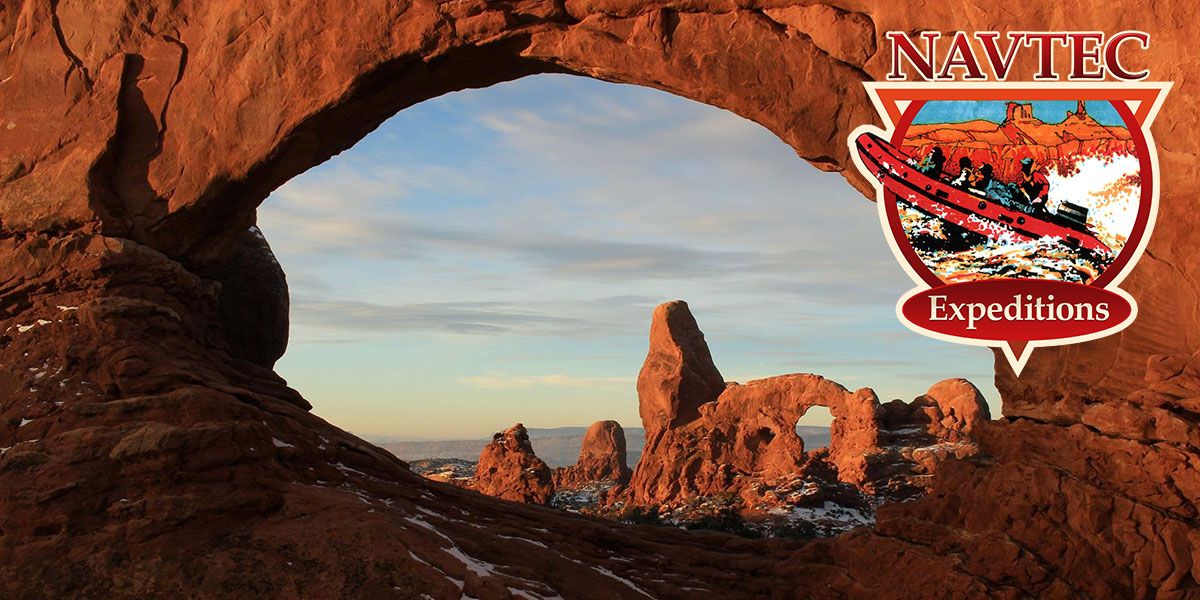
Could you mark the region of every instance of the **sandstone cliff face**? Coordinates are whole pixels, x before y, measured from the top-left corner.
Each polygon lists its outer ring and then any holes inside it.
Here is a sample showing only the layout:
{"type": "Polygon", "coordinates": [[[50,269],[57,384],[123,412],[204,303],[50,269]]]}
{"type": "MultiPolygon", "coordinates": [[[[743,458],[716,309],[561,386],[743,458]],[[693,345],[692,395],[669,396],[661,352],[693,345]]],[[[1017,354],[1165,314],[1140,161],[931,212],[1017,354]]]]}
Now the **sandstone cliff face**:
{"type": "Polygon", "coordinates": [[[969,381],[962,379],[949,379],[937,383],[929,389],[923,397],[917,399],[914,404],[926,405],[930,424],[929,433],[937,437],[956,441],[964,436],[968,436],[983,422],[991,419],[990,410],[979,390],[969,381]]]}
{"type": "Polygon", "coordinates": [[[594,422],[585,434],[578,460],[575,465],[554,470],[554,484],[556,489],[565,489],[595,482],[627,483],[631,474],[626,458],[626,440],[624,431],[618,422],[610,420],[594,422]]]}
{"type": "MultiPolygon", "coordinates": [[[[988,462],[947,461],[929,481],[931,493],[917,502],[880,507],[876,529],[804,545],[613,525],[485,497],[414,477],[402,463],[312,415],[301,397],[266,367],[286,341],[282,285],[233,284],[248,271],[209,264],[235,259],[234,242],[254,224],[254,207],[282,182],[342,151],[398,110],[429,97],[542,72],[565,72],[654,87],[725,108],[767,127],[810,163],[831,171],[852,172],[845,140],[853,126],[875,120],[860,83],[887,74],[881,31],[993,30],[998,18],[991,8],[959,5],[615,2],[295,3],[42,2],[31,0],[0,5],[0,451],[0,595],[11,597],[509,597],[515,592],[572,598],[783,597],[802,589],[830,598],[1041,597],[1045,598],[1188,597],[1197,593],[1200,397],[1200,260],[1199,164],[1194,158],[1198,96],[1188,85],[1177,85],[1155,124],[1163,176],[1157,229],[1140,264],[1122,284],[1139,302],[1138,322],[1118,335],[1070,347],[1037,350],[1019,379],[1001,359],[996,366],[1006,419],[972,431],[988,462]],[[239,340],[236,316],[220,308],[240,301],[267,315],[239,340]]],[[[1187,82],[1200,67],[1190,5],[1117,1],[1097,7],[1028,3],[1008,7],[1008,30],[1147,30],[1154,34],[1152,50],[1136,55],[1157,80],[1187,82]]],[[[1030,73],[1027,56],[1013,69],[1030,73]]]]}
{"type": "Polygon", "coordinates": [[[547,504],[555,493],[551,469],[535,455],[527,432],[523,425],[519,423],[504,431],[497,433],[481,453],[471,487],[484,494],[508,500],[536,504],[547,504]]]}

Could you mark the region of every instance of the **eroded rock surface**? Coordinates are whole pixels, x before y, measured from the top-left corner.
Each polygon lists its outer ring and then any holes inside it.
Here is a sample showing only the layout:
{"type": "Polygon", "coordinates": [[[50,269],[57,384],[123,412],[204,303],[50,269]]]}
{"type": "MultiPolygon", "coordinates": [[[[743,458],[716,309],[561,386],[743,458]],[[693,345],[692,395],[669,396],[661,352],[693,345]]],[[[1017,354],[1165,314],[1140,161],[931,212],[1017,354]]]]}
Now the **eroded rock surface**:
{"type": "Polygon", "coordinates": [[[685,302],[677,301],[660,305],[652,316],[649,353],[638,380],[645,421],[647,445],[626,489],[612,500],[625,510],[669,511],[671,523],[682,523],[717,510],[753,519],[757,513],[785,511],[801,521],[816,508],[854,510],[846,526],[870,524],[879,501],[910,499],[924,493],[929,478],[946,457],[969,458],[978,453],[967,432],[989,419],[986,403],[976,387],[964,379],[943,380],[910,404],[898,400],[881,406],[875,393],[867,387],[853,392],[830,380],[811,374],[792,374],[752,381],[745,384],[729,383],[714,400],[710,388],[689,387],[676,373],[715,372],[703,335],[685,302]],[[806,453],[802,438],[796,434],[796,422],[813,406],[828,407],[833,418],[828,449],[806,453]],[[645,404],[659,405],[662,397],[677,398],[676,407],[697,406],[695,417],[645,410],[645,404]],[[690,340],[689,352],[680,352],[676,340],[690,340]]]}
{"type": "Polygon", "coordinates": [[[556,469],[554,473],[554,482],[557,489],[563,489],[595,482],[609,482],[624,484],[628,482],[631,472],[626,461],[626,443],[625,432],[618,422],[610,420],[594,422],[588,429],[584,437],[578,460],[575,465],[556,469]]]}
{"type": "Polygon", "coordinates": [[[649,444],[655,432],[671,426],[685,424],[697,418],[702,405],[716,400],[725,388],[724,380],[714,364],[709,349],[693,316],[684,302],[660,304],[655,310],[650,329],[650,348],[638,378],[637,385],[640,411],[649,444]]]}
{"type": "Polygon", "coordinates": [[[487,495],[513,501],[537,504],[547,504],[554,494],[554,483],[552,471],[543,461],[536,456],[525,427],[519,423],[504,431],[496,433],[491,441],[481,453],[471,485],[475,489],[487,495]]]}

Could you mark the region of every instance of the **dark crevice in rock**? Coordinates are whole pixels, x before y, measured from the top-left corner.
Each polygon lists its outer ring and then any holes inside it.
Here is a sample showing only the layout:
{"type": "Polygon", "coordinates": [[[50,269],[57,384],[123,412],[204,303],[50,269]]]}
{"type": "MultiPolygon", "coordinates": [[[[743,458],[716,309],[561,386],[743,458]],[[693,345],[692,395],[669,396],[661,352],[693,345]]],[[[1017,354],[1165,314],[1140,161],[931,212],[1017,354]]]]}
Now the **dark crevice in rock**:
{"type": "Polygon", "coordinates": [[[87,68],[79,58],[71,49],[67,42],[58,14],[59,0],[49,0],[51,16],[51,24],[61,51],[71,64],[71,66],[64,76],[64,91],[66,90],[72,70],[77,70],[86,88],[91,90],[93,83],[87,68]]]}

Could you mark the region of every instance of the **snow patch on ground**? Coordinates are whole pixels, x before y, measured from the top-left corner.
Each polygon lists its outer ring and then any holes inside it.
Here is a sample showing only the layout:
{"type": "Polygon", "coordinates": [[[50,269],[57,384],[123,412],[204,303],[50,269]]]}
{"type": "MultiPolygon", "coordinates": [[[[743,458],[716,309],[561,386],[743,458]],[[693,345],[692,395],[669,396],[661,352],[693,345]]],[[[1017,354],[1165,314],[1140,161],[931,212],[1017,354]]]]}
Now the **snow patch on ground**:
{"type": "Polygon", "coordinates": [[[515,597],[525,598],[529,600],[563,600],[561,596],[557,595],[553,596],[543,596],[534,592],[531,592],[511,587],[507,587],[508,591],[515,597]]]}
{"type": "Polygon", "coordinates": [[[548,549],[548,546],[544,543],[520,537],[503,535],[497,535],[497,537],[504,539],[524,542],[533,545],[548,549]]]}
{"type": "Polygon", "coordinates": [[[416,509],[420,512],[429,516],[437,518],[445,519],[446,517],[436,512],[421,506],[417,506],[416,509]]]}
{"type": "Polygon", "coordinates": [[[472,571],[481,578],[491,576],[496,574],[496,565],[477,559],[465,553],[454,544],[449,548],[443,548],[444,551],[464,564],[468,570],[472,571]]]}
{"type": "Polygon", "coordinates": [[[858,509],[842,506],[832,501],[825,501],[821,506],[813,507],[802,507],[778,508],[771,511],[772,514],[783,516],[791,520],[812,523],[819,529],[831,534],[838,533],[859,527],[873,525],[874,519],[858,509]]]}
{"type": "Polygon", "coordinates": [[[597,566],[593,566],[592,569],[601,574],[622,583],[631,589],[649,598],[653,599],[654,597],[628,579],[619,576],[603,567],[597,566]]]}
{"type": "MultiPolygon", "coordinates": [[[[17,324],[15,327],[18,333],[25,333],[35,328],[35,327],[47,325],[53,322],[48,320],[40,319],[32,324],[27,325],[17,324]]],[[[12,330],[12,327],[8,328],[12,330]]]]}

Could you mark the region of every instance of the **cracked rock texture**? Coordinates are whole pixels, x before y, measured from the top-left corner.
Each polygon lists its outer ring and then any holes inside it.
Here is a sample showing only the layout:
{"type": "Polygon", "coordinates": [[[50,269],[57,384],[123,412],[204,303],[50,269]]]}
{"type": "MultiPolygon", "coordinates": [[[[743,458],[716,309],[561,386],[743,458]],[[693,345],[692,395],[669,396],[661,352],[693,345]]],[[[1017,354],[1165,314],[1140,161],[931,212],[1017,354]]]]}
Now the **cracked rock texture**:
{"type": "MultiPolygon", "coordinates": [[[[287,3],[258,0],[220,4],[142,0],[101,4],[79,0],[18,0],[0,5],[0,597],[396,597],[733,598],[791,597],[868,598],[1180,598],[1197,596],[1200,394],[1197,183],[1195,10],[1185,3],[1007,4],[820,2],[731,0],[635,1],[621,0],[287,3]],[[886,75],[883,31],[986,29],[1149,31],[1153,47],[1130,58],[1177,85],[1154,126],[1163,176],[1158,227],[1140,264],[1122,284],[1140,305],[1138,322],[1117,336],[1056,350],[1037,350],[1021,378],[997,363],[1005,419],[971,431],[989,462],[948,461],[939,468],[924,499],[880,507],[876,528],[808,544],[623,526],[492,499],[413,476],[401,462],[310,414],[307,403],[270,370],[286,343],[286,285],[264,242],[251,235],[256,205],[281,183],[349,147],[397,110],[444,93],[545,72],[564,72],[656,88],[733,111],[768,128],[819,169],[845,172],[851,185],[868,191],[847,160],[846,136],[855,125],[876,120],[860,84],[886,75]]],[[[649,418],[701,410],[669,393],[657,393],[649,418]]],[[[703,395],[721,391],[705,369],[671,374],[703,395]]],[[[1014,71],[1032,72],[1022,57],[1014,71]]]]}

